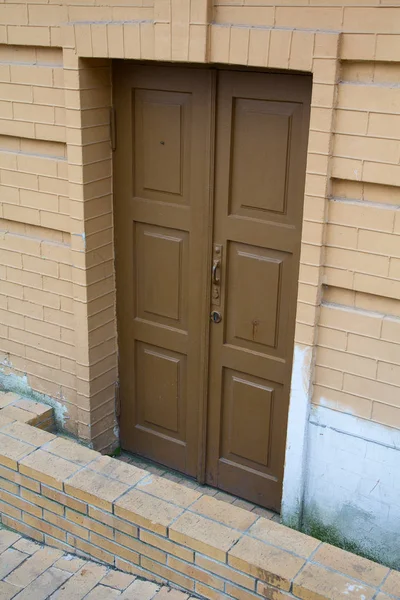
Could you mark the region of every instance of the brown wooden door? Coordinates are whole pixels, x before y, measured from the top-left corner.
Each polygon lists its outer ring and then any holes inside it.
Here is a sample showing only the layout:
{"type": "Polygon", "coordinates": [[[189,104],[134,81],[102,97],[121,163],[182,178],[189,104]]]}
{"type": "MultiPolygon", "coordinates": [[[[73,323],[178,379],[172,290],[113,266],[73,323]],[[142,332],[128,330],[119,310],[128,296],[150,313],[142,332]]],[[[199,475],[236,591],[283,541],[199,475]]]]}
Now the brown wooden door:
{"type": "Polygon", "coordinates": [[[307,77],[235,72],[219,73],[216,119],[216,153],[214,215],[214,260],[221,260],[220,285],[220,301],[212,307],[221,312],[222,323],[211,325],[208,431],[207,481],[211,484],[267,507],[280,508],[293,347],[308,128],[310,95],[310,81],[307,77]]]}
{"type": "Polygon", "coordinates": [[[116,66],[114,82],[117,123],[117,149],[115,157],[117,284],[119,328],[121,413],[120,423],[122,447],[194,476],[198,475],[200,415],[205,393],[206,340],[209,315],[209,300],[207,296],[209,235],[210,227],[210,145],[212,128],[213,90],[214,74],[208,70],[147,66],[131,66],[121,63],[116,66]]]}
{"type": "Polygon", "coordinates": [[[124,447],[262,505],[280,509],[293,344],[311,84],[309,77],[247,72],[152,66],[127,66],[121,63],[115,70],[115,102],[117,117],[117,149],[115,160],[117,278],[121,392],[121,442],[124,447]],[[210,310],[220,315],[220,322],[209,322],[210,310]],[[211,207],[211,182],[215,179],[213,211],[211,207]]]}

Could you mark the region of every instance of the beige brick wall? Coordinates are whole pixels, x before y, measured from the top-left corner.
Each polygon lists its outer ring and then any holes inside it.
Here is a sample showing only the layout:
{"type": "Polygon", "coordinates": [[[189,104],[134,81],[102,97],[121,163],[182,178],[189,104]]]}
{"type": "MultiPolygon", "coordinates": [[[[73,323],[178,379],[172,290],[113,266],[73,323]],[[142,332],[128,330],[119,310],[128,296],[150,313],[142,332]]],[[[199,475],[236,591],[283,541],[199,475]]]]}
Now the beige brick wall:
{"type": "MultiPolygon", "coordinates": [[[[68,193],[68,164],[66,158],[65,110],[62,49],[44,47],[0,45],[1,112],[0,125],[0,194],[1,284],[0,288],[1,310],[0,352],[4,373],[28,377],[29,384],[34,390],[62,401],[73,416],[76,399],[71,261],[70,208],[68,193]]],[[[12,14],[17,20],[18,8],[12,14]]]]}
{"type": "Polygon", "coordinates": [[[0,48],[0,126],[1,135],[19,136],[44,140],[65,142],[65,119],[62,51],[58,49],[8,45],[2,44],[0,48]]]}
{"type": "Polygon", "coordinates": [[[75,403],[74,327],[72,309],[72,295],[70,257],[70,235],[65,233],[37,226],[27,225],[9,220],[0,220],[1,285],[0,290],[1,321],[0,332],[0,354],[4,371],[28,375],[31,386],[36,390],[69,403],[75,403]]]}
{"type": "Polygon", "coordinates": [[[314,401],[398,428],[400,409],[394,389],[400,382],[399,370],[395,368],[396,339],[385,338],[387,328],[394,332],[400,316],[399,194],[400,178],[400,8],[388,0],[344,1],[340,4],[322,0],[269,2],[261,0],[166,0],[51,2],[37,0],[0,4],[0,181],[2,248],[2,311],[8,311],[1,323],[3,362],[7,371],[27,374],[31,388],[54,396],[68,406],[70,430],[106,449],[113,442],[115,385],[117,379],[109,111],[111,100],[111,58],[177,60],[311,71],[314,77],[307,172],[296,339],[299,346],[317,347],[314,401]],[[374,361],[375,368],[365,373],[342,372],[341,363],[354,364],[356,356],[374,361]],[[371,325],[370,333],[346,330],[349,315],[371,325]],[[30,348],[46,353],[47,362],[32,358],[30,348]],[[328,326],[324,322],[326,314],[341,315],[328,326]],[[41,333],[36,332],[31,319],[43,322],[41,333]],[[357,349],[355,336],[362,336],[361,349],[357,349]],[[382,322],[379,333],[373,324],[382,322]],[[24,310],[14,309],[22,301],[24,310]]]}
{"type": "Polygon", "coordinates": [[[354,294],[349,298],[339,291],[331,299],[327,293],[327,300],[341,301],[340,295],[346,304],[331,303],[327,301],[322,306],[319,327],[315,393],[314,401],[338,410],[350,411],[354,414],[390,426],[400,428],[400,354],[398,350],[400,339],[400,318],[383,316],[382,312],[360,309],[355,302],[354,294]],[[352,308],[348,308],[348,303],[354,301],[352,308]]]}
{"type": "Polygon", "coordinates": [[[327,225],[325,233],[325,255],[323,303],[320,316],[316,362],[314,402],[394,427],[400,428],[400,351],[400,192],[400,87],[400,64],[395,62],[348,60],[342,61],[334,126],[335,132],[332,163],[332,188],[327,210],[327,225]]]}
{"type": "Polygon", "coordinates": [[[111,81],[111,71],[109,62],[101,59],[86,61],[78,59],[73,50],[65,49],[64,55],[69,193],[71,207],[70,214],[73,294],[74,305],[76,378],[76,415],[77,433],[81,438],[92,441],[96,448],[107,449],[117,442],[115,434],[115,396],[117,376],[117,363],[113,232],[110,129],[111,81]]]}
{"type": "Polygon", "coordinates": [[[67,171],[67,164],[65,156],[65,144],[6,136],[1,136],[0,141],[0,175],[2,199],[2,216],[4,220],[17,221],[50,229],[69,232],[69,211],[67,171]]]}
{"type": "MultiPolygon", "coordinates": [[[[27,376],[28,386],[59,401],[67,409],[65,425],[70,431],[105,448],[114,442],[115,408],[115,314],[113,266],[111,176],[109,131],[110,71],[108,63],[98,63],[92,68],[76,70],[77,59],[70,64],[60,48],[0,45],[0,58],[3,118],[0,122],[0,212],[2,284],[0,290],[2,301],[1,350],[2,370],[5,375],[27,376]],[[83,163],[86,168],[84,185],[82,170],[83,163]]],[[[49,7],[37,5],[43,11],[49,7]]]]}

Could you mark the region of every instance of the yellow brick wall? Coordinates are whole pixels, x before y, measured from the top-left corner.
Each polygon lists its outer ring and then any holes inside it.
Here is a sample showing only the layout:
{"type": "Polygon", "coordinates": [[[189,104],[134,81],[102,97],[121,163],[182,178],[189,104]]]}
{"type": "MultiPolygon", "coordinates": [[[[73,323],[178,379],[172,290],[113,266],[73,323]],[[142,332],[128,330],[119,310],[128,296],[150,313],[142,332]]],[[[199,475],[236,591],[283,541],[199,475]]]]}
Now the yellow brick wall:
{"type": "Polygon", "coordinates": [[[319,327],[315,393],[314,400],[337,410],[350,411],[354,414],[387,425],[400,428],[399,411],[399,390],[400,360],[398,346],[400,339],[400,318],[384,316],[375,304],[375,310],[363,309],[356,305],[354,293],[348,297],[341,291],[335,290],[333,294],[328,293],[321,310],[319,327]],[[350,309],[349,302],[354,302],[350,309]],[[347,304],[339,304],[340,300],[347,304]]]}
{"type": "Polygon", "coordinates": [[[100,2],[88,0],[66,2],[62,0],[51,0],[50,4],[47,0],[29,0],[25,2],[14,1],[0,5],[0,42],[15,44],[41,46],[62,46],[62,38],[61,25],[69,22],[98,21],[108,22],[117,21],[148,20],[154,18],[154,2],[150,0],[121,0],[117,2],[100,2]]]}
{"type": "Polygon", "coordinates": [[[109,131],[110,71],[108,63],[99,64],[93,69],[82,70],[82,80],[66,61],[61,48],[2,44],[0,48],[1,97],[2,117],[0,121],[0,187],[1,277],[0,295],[2,310],[0,348],[3,374],[26,377],[28,386],[59,401],[67,410],[64,425],[70,431],[106,447],[114,440],[115,410],[115,312],[113,270],[111,176],[109,131]],[[85,183],[82,187],[82,164],[86,166],[85,183]]]}
{"type": "Polygon", "coordinates": [[[398,14],[395,2],[383,0],[349,0],[336,3],[330,0],[310,0],[309,2],[296,0],[266,1],[268,0],[215,0],[214,5],[214,18],[217,23],[252,24],[280,27],[310,28],[332,30],[340,30],[345,32],[398,33],[398,26],[396,22],[398,14]],[[381,10],[382,6],[386,8],[385,12],[381,10]]]}
{"type": "Polygon", "coordinates": [[[73,401],[75,385],[74,376],[74,331],[71,295],[70,240],[69,234],[36,226],[26,225],[8,220],[0,220],[1,287],[0,292],[1,317],[0,342],[2,363],[20,373],[29,375],[31,385],[37,390],[54,397],[73,401]]]}
{"type": "Polygon", "coordinates": [[[62,51],[58,49],[8,45],[2,44],[0,48],[0,95],[1,99],[0,112],[1,135],[19,136],[44,140],[65,142],[65,112],[62,51]]]}
{"type": "Polygon", "coordinates": [[[318,333],[318,347],[316,359],[314,402],[400,429],[400,244],[400,86],[400,62],[346,60],[341,63],[340,79],[334,125],[331,196],[328,202],[323,280],[324,286],[318,333]]]}
{"type": "MultiPolygon", "coordinates": [[[[1,316],[0,349],[3,372],[27,376],[31,387],[35,390],[62,401],[73,416],[76,397],[74,349],[74,328],[71,275],[71,261],[70,208],[68,196],[68,165],[66,156],[65,110],[62,49],[56,48],[4,45],[0,46],[0,212],[1,316]]],[[[0,8],[17,21],[19,13],[18,6],[11,13],[4,5],[0,8]]]]}
{"type": "Polygon", "coordinates": [[[400,405],[394,388],[400,385],[395,339],[400,311],[399,197],[400,175],[400,8],[389,0],[350,0],[339,3],[322,0],[268,2],[264,0],[143,0],[47,2],[35,1],[0,3],[0,189],[2,301],[1,348],[5,369],[27,374],[30,386],[59,399],[68,406],[70,429],[85,439],[96,439],[97,447],[106,447],[113,438],[115,385],[117,379],[109,111],[111,103],[111,58],[174,60],[311,71],[314,77],[308,158],[296,334],[296,344],[317,348],[313,401],[399,428],[400,405]],[[349,370],[356,356],[374,361],[374,369],[354,373],[349,370]],[[345,328],[350,314],[371,325],[360,332],[345,328]],[[32,321],[36,319],[45,325],[38,334],[32,321]],[[23,310],[16,310],[11,298],[23,303],[23,310]],[[38,348],[36,362],[29,348],[38,348]],[[46,352],[46,360],[38,360],[39,352],[46,352]],[[326,315],[337,316],[326,325],[326,315]],[[340,360],[350,366],[343,372],[340,360]]]}

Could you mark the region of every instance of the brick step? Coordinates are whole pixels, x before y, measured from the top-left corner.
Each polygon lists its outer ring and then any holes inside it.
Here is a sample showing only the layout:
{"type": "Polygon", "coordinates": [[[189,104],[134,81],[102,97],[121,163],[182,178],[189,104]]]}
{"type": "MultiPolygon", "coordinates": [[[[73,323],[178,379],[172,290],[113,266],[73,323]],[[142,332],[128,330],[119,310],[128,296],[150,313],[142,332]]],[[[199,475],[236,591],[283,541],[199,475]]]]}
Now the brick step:
{"type": "Polygon", "coordinates": [[[12,420],[0,414],[0,517],[4,525],[38,541],[71,553],[91,558],[134,575],[165,584],[169,584],[212,600],[358,600],[400,600],[400,573],[332,546],[238,507],[232,506],[200,492],[152,474],[147,471],[98,453],[73,441],[12,420]]]}
{"type": "Polygon", "coordinates": [[[47,405],[32,400],[12,392],[0,391],[0,416],[14,421],[14,420],[25,423],[46,431],[55,432],[55,424],[53,408],[47,405]]]}

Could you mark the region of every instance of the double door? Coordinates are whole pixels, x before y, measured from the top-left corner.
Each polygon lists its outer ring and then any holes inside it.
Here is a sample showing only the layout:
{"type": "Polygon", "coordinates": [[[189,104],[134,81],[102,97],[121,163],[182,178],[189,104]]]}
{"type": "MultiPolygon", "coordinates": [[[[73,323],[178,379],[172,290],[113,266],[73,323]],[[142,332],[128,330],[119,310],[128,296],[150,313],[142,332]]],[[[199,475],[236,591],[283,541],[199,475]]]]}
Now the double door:
{"type": "Polygon", "coordinates": [[[116,260],[121,412],[120,418],[121,444],[126,449],[264,506],[280,509],[292,361],[311,86],[308,76],[166,66],[136,65],[125,61],[114,65],[114,102],[117,124],[114,163],[116,260]]]}

